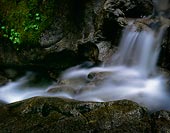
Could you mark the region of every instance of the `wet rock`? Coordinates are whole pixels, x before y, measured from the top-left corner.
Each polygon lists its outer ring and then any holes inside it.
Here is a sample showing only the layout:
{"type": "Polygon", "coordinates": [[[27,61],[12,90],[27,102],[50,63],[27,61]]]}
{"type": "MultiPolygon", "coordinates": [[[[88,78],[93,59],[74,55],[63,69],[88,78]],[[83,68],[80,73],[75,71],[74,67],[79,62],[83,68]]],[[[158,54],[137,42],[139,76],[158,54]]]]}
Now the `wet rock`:
{"type": "Polygon", "coordinates": [[[82,86],[86,85],[86,84],[88,81],[87,77],[85,76],[87,75],[82,75],[84,76],[79,76],[75,77],[67,78],[59,80],[58,85],[61,86],[69,86],[75,89],[78,89],[82,86]]]}
{"type": "MultiPolygon", "coordinates": [[[[48,88],[47,93],[49,93],[53,94],[58,93],[59,94],[64,92],[66,94],[70,93],[68,94],[72,95],[76,94],[76,90],[73,88],[69,86],[65,85],[58,85],[60,86],[56,86],[48,88]]],[[[62,96],[62,95],[61,94],[61,96],[62,96]]]]}
{"type": "Polygon", "coordinates": [[[104,79],[109,77],[109,76],[113,75],[113,72],[112,72],[108,70],[109,71],[106,70],[102,72],[93,72],[88,74],[88,78],[93,79],[93,80],[96,79],[96,80],[99,79],[104,80],[104,79]]]}
{"type": "Polygon", "coordinates": [[[135,132],[151,132],[151,127],[149,123],[150,119],[146,109],[133,102],[125,100],[119,101],[102,103],[90,102],[80,102],[72,100],[55,98],[49,98],[37,97],[33,98],[19,102],[3,106],[0,109],[0,126],[1,132],[28,132],[26,131],[33,132],[102,132],[106,131],[111,132],[130,132],[128,133],[135,132]]]}
{"type": "Polygon", "coordinates": [[[102,42],[95,44],[98,46],[99,50],[99,58],[98,59],[102,61],[104,63],[109,63],[109,61],[111,58],[114,52],[115,53],[117,51],[117,47],[113,47],[111,42],[107,41],[100,41],[102,42]]]}

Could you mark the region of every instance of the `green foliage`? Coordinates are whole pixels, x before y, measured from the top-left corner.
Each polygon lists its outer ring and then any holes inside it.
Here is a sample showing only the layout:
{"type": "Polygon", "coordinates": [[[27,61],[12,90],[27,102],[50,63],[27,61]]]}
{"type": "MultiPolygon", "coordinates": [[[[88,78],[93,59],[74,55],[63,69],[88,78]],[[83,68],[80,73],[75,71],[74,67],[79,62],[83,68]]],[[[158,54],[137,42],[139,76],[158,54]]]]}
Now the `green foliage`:
{"type": "Polygon", "coordinates": [[[29,30],[37,31],[39,28],[40,24],[43,20],[42,21],[42,17],[39,13],[33,14],[29,13],[28,16],[28,20],[30,21],[26,21],[23,26],[24,26],[24,31],[31,31],[29,30]]]}
{"type": "Polygon", "coordinates": [[[16,31],[14,30],[16,29],[8,29],[8,27],[3,25],[2,26],[0,25],[1,26],[1,30],[0,30],[2,34],[2,37],[9,39],[13,44],[18,45],[21,43],[20,36],[20,34],[16,31]]]}
{"type": "Polygon", "coordinates": [[[35,47],[39,46],[39,38],[42,32],[49,27],[56,17],[54,17],[58,8],[55,7],[59,5],[56,2],[56,0],[47,0],[49,1],[43,0],[23,0],[19,1],[9,0],[0,0],[0,41],[9,40],[11,41],[12,46],[18,47],[20,49],[27,47],[35,47]]]}

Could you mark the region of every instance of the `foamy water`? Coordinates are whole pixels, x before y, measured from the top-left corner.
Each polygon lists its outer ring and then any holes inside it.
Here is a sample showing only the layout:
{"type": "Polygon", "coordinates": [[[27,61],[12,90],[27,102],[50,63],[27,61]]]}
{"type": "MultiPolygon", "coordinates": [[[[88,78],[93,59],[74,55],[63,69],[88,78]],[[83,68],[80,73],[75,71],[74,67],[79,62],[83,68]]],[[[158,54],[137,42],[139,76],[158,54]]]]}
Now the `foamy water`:
{"type": "Polygon", "coordinates": [[[107,79],[103,81],[100,85],[93,88],[88,91],[85,91],[79,94],[74,95],[70,94],[68,98],[70,97],[77,100],[86,101],[95,101],[100,102],[111,101],[115,100],[128,99],[136,102],[153,110],[162,109],[168,109],[170,106],[169,102],[170,98],[170,96],[166,86],[167,79],[162,75],[159,75],[147,77],[142,74],[138,70],[138,69],[120,66],[115,66],[117,67],[97,68],[93,68],[88,70],[86,69],[80,69],[71,70],[71,71],[64,74],[64,78],[69,78],[67,79],[82,77],[88,77],[88,73],[89,74],[93,72],[98,72],[99,68],[103,72],[108,72],[113,73],[109,76],[107,76],[107,79]]]}
{"type": "Polygon", "coordinates": [[[117,53],[113,55],[111,65],[106,67],[106,66],[90,68],[82,68],[79,66],[74,67],[67,70],[61,75],[60,79],[63,80],[71,81],[68,86],[72,87],[74,91],[79,93],[75,93],[68,91],[62,90],[51,93],[49,93],[49,89],[57,87],[62,85],[60,84],[52,84],[48,86],[42,87],[23,87],[25,83],[29,80],[28,75],[27,75],[20,79],[15,82],[11,82],[0,88],[0,100],[2,100],[9,103],[22,100],[28,98],[36,96],[51,96],[68,98],[83,101],[94,101],[101,102],[117,100],[123,99],[127,99],[132,100],[151,109],[170,109],[170,103],[168,102],[170,99],[169,91],[166,86],[167,79],[162,75],[158,74],[156,64],[160,49],[160,45],[163,35],[165,29],[163,28],[156,32],[152,30],[142,31],[137,31],[135,25],[129,25],[125,30],[123,34],[119,49],[117,53]],[[88,76],[94,73],[98,76],[90,78],[88,76]],[[99,73],[107,73],[104,78],[102,74],[99,73]],[[103,78],[103,80],[98,81],[98,80],[103,78]],[[87,88],[90,86],[90,89],[87,88]]]}

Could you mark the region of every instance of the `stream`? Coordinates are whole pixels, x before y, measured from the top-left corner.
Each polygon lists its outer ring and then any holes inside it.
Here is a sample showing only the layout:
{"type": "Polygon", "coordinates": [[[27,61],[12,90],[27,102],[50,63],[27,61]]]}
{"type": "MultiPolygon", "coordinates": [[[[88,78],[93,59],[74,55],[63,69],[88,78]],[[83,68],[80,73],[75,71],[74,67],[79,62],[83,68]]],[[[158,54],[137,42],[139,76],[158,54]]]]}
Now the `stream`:
{"type": "Polygon", "coordinates": [[[129,23],[129,25],[124,29],[117,53],[112,56],[111,63],[108,65],[103,64],[103,65],[99,67],[87,68],[83,68],[79,65],[71,68],[63,72],[59,78],[59,82],[46,82],[46,84],[29,85],[31,77],[34,77],[34,73],[30,72],[27,72],[26,75],[13,82],[10,82],[0,88],[0,100],[5,102],[10,103],[23,100],[31,97],[38,96],[47,96],[67,98],[83,101],[90,101],[103,102],[116,100],[127,99],[134,101],[148,108],[153,110],[162,109],[170,109],[170,95],[166,83],[168,79],[162,74],[158,70],[156,66],[160,50],[160,46],[166,27],[163,26],[158,28],[159,30],[150,29],[144,30],[139,30],[133,23],[129,23]]]}

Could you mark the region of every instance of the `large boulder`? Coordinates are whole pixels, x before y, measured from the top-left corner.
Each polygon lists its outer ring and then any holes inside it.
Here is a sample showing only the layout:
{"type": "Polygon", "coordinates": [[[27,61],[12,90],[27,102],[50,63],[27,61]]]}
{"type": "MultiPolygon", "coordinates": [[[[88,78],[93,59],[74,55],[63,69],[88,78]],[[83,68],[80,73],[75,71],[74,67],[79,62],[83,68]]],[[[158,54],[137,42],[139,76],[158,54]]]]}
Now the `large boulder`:
{"type": "Polygon", "coordinates": [[[127,132],[131,133],[134,132],[151,132],[150,118],[146,109],[133,102],[125,100],[119,101],[102,103],[90,102],[80,102],[72,100],[55,98],[50,98],[36,97],[23,101],[7,105],[1,106],[0,111],[0,126],[1,132],[102,132],[106,131],[113,132],[120,132],[118,133],[127,132]]]}

